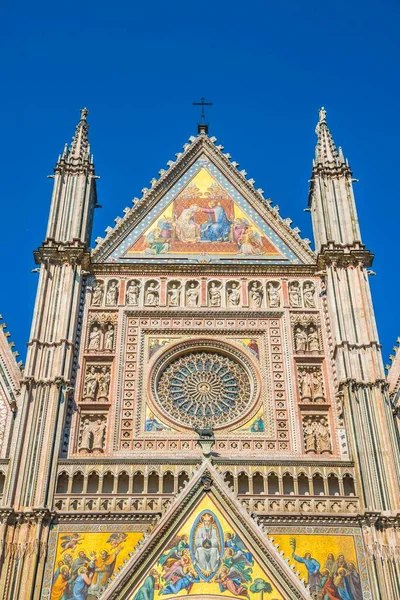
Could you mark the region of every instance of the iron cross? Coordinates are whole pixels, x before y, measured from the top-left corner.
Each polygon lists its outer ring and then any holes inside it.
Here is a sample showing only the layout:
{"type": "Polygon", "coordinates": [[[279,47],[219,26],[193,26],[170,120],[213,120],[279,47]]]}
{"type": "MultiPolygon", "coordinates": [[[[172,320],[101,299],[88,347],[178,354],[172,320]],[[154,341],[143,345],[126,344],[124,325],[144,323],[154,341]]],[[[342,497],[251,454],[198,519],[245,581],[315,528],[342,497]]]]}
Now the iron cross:
{"type": "Polygon", "coordinates": [[[205,120],[205,116],[204,107],[207,106],[211,106],[214,104],[211,102],[206,102],[204,97],[203,96],[200,100],[200,102],[193,102],[192,104],[195,106],[201,106],[201,120],[203,121],[205,120]]]}

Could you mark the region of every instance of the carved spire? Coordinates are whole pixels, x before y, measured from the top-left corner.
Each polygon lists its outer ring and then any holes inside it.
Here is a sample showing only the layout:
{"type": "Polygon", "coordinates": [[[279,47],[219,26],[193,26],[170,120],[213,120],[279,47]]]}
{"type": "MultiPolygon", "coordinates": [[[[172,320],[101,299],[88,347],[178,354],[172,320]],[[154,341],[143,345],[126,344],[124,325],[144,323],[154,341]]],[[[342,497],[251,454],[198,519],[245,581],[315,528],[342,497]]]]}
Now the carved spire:
{"type": "Polygon", "coordinates": [[[346,164],[341,148],[337,149],[333,140],[333,138],[326,121],[326,111],[323,106],[319,111],[319,120],[316,127],[317,141],[315,155],[314,166],[322,166],[332,168],[346,164]]]}
{"type": "Polygon", "coordinates": [[[88,140],[88,129],[87,116],[89,112],[87,108],[83,108],[80,112],[81,113],[81,117],[76,129],[72,142],[70,151],[68,157],[69,160],[89,160],[90,152],[90,146],[88,140]]]}

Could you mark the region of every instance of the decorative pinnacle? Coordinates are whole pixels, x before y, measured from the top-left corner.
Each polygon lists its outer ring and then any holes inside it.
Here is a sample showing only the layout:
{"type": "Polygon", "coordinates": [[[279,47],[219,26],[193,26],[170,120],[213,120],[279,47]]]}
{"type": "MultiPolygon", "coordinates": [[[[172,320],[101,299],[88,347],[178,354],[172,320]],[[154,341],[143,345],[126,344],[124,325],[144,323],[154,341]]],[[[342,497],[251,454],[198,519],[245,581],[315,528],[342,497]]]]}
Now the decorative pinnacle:
{"type": "Polygon", "coordinates": [[[86,118],[89,113],[89,110],[85,107],[81,109],[80,108],[81,120],[85,121],[87,120],[86,118]]]}
{"type": "Polygon", "coordinates": [[[326,111],[324,107],[321,107],[319,111],[319,120],[316,127],[317,141],[315,153],[315,163],[331,168],[340,166],[346,163],[342,151],[338,152],[326,120],[326,111]]]}
{"type": "Polygon", "coordinates": [[[89,112],[87,108],[80,109],[80,114],[81,118],[78,124],[72,141],[71,148],[69,155],[69,160],[73,159],[88,160],[89,158],[89,152],[90,152],[88,140],[88,129],[87,116],[89,112]]]}

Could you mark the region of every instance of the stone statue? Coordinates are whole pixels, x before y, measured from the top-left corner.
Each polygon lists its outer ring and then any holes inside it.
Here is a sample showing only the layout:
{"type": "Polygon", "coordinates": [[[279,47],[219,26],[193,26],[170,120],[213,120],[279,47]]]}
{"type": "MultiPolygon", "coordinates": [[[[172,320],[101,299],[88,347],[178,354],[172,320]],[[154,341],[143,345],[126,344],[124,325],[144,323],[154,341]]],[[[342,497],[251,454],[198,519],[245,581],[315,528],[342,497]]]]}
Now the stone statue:
{"type": "Polygon", "coordinates": [[[233,282],[230,288],[227,292],[228,300],[228,305],[231,307],[237,307],[240,303],[240,291],[239,284],[233,282]]]}
{"type": "Polygon", "coordinates": [[[217,286],[216,282],[212,282],[210,285],[208,295],[209,293],[209,298],[210,306],[216,307],[220,307],[221,305],[221,286],[217,286]]]}
{"type": "Polygon", "coordinates": [[[332,449],[331,442],[331,437],[329,432],[329,428],[324,417],[323,417],[318,420],[315,423],[316,450],[318,454],[322,454],[331,453],[332,449]]]}
{"type": "Polygon", "coordinates": [[[104,336],[104,349],[107,350],[113,350],[114,346],[114,327],[112,324],[108,324],[104,336]]]}
{"type": "Polygon", "coordinates": [[[91,365],[87,370],[85,378],[83,394],[84,398],[88,398],[95,399],[98,383],[96,371],[95,367],[91,365]]]}
{"type": "Polygon", "coordinates": [[[179,307],[180,305],[180,299],[181,293],[180,286],[179,288],[177,283],[173,283],[168,291],[168,302],[170,307],[179,307]]]}
{"type": "Polygon", "coordinates": [[[294,335],[295,351],[299,353],[305,353],[307,349],[307,342],[308,340],[307,335],[303,328],[301,326],[297,326],[295,330],[294,335]]]}
{"type": "Polygon", "coordinates": [[[88,348],[91,350],[98,350],[100,349],[101,339],[101,332],[98,326],[94,325],[89,335],[89,341],[88,348]]]}
{"type": "Polygon", "coordinates": [[[257,309],[261,308],[262,304],[262,300],[263,298],[261,286],[256,282],[253,282],[250,289],[249,293],[250,299],[250,307],[253,308],[257,309]]]}
{"type": "Polygon", "coordinates": [[[323,380],[322,373],[319,371],[314,370],[312,373],[312,378],[313,396],[315,400],[320,399],[324,400],[323,385],[323,380]]]}
{"type": "Polygon", "coordinates": [[[81,433],[81,437],[79,445],[79,450],[89,452],[91,448],[92,438],[92,433],[91,424],[89,419],[85,419],[82,424],[81,433]]]}
{"type": "Polygon", "coordinates": [[[98,418],[94,424],[92,429],[93,437],[93,451],[103,451],[104,447],[104,438],[106,427],[106,423],[102,418],[98,418]]]}
{"type": "Polygon", "coordinates": [[[320,348],[319,335],[317,330],[314,326],[310,326],[308,331],[307,340],[308,351],[313,352],[319,352],[320,348]]]}
{"type": "Polygon", "coordinates": [[[106,300],[106,304],[109,305],[113,306],[117,305],[118,299],[119,288],[118,283],[117,281],[112,280],[109,284],[107,291],[106,300]]]}
{"type": "Polygon", "coordinates": [[[303,369],[305,370],[300,371],[299,376],[300,382],[299,380],[300,386],[300,395],[302,400],[307,399],[311,400],[313,397],[313,388],[312,373],[307,369],[303,369]]]}
{"type": "Polygon", "coordinates": [[[186,296],[187,304],[188,307],[195,307],[198,305],[199,293],[198,287],[195,283],[191,283],[189,287],[186,292],[186,296]]]}
{"type": "Polygon", "coordinates": [[[315,285],[311,282],[309,282],[304,284],[303,290],[304,306],[307,308],[315,308],[316,304],[315,303],[315,285]]]}
{"type": "Polygon", "coordinates": [[[322,374],[317,367],[305,367],[299,370],[299,387],[301,400],[306,400],[314,402],[324,400],[323,393],[323,387],[322,374]]]}
{"type": "Polygon", "coordinates": [[[276,308],[280,306],[280,296],[279,292],[280,288],[280,285],[274,285],[273,283],[269,283],[267,287],[267,290],[269,305],[272,308],[276,308]]]}
{"type": "Polygon", "coordinates": [[[297,308],[301,307],[301,297],[300,286],[298,282],[291,282],[289,285],[289,298],[290,306],[293,308],[297,308]]]}
{"type": "Polygon", "coordinates": [[[102,304],[104,291],[104,287],[103,283],[99,281],[100,282],[96,282],[96,283],[93,290],[92,305],[95,306],[99,306],[102,304]]]}
{"type": "Polygon", "coordinates": [[[154,282],[150,282],[147,288],[146,293],[146,304],[149,306],[158,306],[159,300],[159,296],[158,287],[154,282]]]}
{"type": "Polygon", "coordinates": [[[103,366],[99,377],[99,395],[98,393],[99,398],[108,398],[109,394],[110,384],[111,379],[109,367],[105,366],[103,366]]]}
{"type": "Polygon", "coordinates": [[[133,306],[137,306],[138,304],[139,299],[140,287],[135,281],[131,281],[128,286],[126,292],[126,303],[129,305],[133,306]]]}
{"type": "Polygon", "coordinates": [[[303,423],[303,431],[305,450],[306,453],[314,453],[316,448],[315,428],[315,424],[311,418],[307,418],[303,423]]]}

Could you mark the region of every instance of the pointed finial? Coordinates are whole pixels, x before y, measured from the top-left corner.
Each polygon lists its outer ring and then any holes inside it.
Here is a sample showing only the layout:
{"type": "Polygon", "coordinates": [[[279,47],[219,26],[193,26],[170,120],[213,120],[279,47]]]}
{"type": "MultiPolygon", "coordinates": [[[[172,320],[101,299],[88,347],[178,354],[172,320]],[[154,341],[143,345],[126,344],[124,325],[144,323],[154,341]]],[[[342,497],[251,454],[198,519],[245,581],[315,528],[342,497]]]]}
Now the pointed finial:
{"type": "Polygon", "coordinates": [[[319,123],[326,122],[326,111],[324,107],[321,107],[319,111],[319,123]]]}
{"type": "Polygon", "coordinates": [[[82,108],[80,111],[80,120],[78,124],[72,141],[70,154],[69,155],[69,159],[75,160],[77,159],[84,160],[88,160],[90,155],[90,149],[88,141],[88,129],[87,116],[89,112],[87,108],[82,108]]]}

